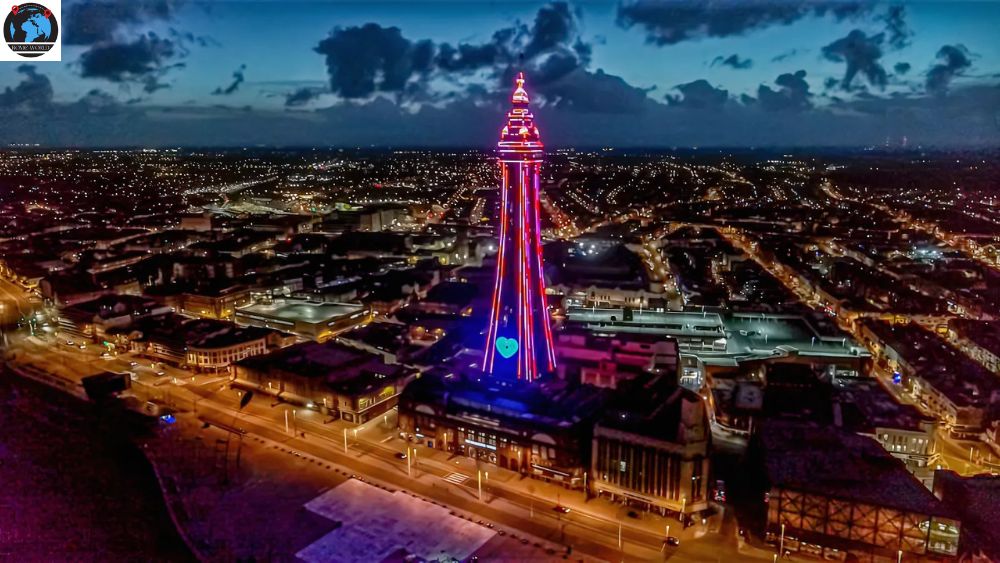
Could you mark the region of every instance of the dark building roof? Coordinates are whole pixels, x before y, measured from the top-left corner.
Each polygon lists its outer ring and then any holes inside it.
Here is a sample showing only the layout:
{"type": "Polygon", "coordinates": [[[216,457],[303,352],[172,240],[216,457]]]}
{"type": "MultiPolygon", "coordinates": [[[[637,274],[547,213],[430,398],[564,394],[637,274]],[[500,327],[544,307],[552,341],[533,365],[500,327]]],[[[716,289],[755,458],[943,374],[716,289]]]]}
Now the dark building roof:
{"type": "Polygon", "coordinates": [[[830,426],[774,420],[768,420],[761,424],[757,442],[763,455],[767,482],[772,487],[784,488],[847,500],[900,509],[926,515],[951,516],[952,512],[945,507],[917,480],[907,470],[901,462],[889,454],[874,440],[830,426]]]}
{"type": "Polygon", "coordinates": [[[960,547],[963,552],[974,552],[982,551],[993,561],[1000,560],[1000,528],[997,524],[1000,520],[1000,476],[990,475],[980,475],[969,477],[963,477],[950,470],[936,470],[934,477],[934,492],[942,502],[958,514],[962,523],[962,543],[960,547]]]}
{"type": "Polygon", "coordinates": [[[381,356],[330,340],[323,343],[313,342],[300,343],[268,354],[248,358],[237,363],[239,367],[260,372],[283,372],[306,378],[316,378],[324,380],[332,389],[351,395],[374,389],[383,384],[386,378],[396,378],[406,375],[407,369],[403,366],[386,364],[381,356]]]}
{"type": "Polygon", "coordinates": [[[933,333],[912,322],[906,325],[891,325],[882,321],[863,319],[862,323],[913,367],[917,376],[927,381],[959,407],[987,407],[991,404],[993,395],[1000,392],[1000,382],[993,373],[952,346],[933,333]]]}
{"type": "Polygon", "coordinates": [[[681,445],[708,441],[708,420],[701,397],[689,390],[675,385],[675,374],[641,377],[620,384],[612,404],[606,409],[599,426],[681,445]]]}
{"type": "Polygon", "coordinates": [[[877,383],[866,381],[857,381],[836,392],[836,402],[840,409],[841,425],[851,431],[873,434],[876,428],[890,428],[914,431],[922,431],[933,426],[936,420],[922,414],[915,406],[897,402],[890,394],[877,383]]]}
{"type": "Polygon", "coordinates": [[[948,324],[953,328],[963,337],[969,340],[978,346],[1000,357],[1000,322],[994,321],[975,321],[964,319],[951,319],[948,324]]]}
{"type": "Polygon", "coordinates": [[[600,411],[607,397],[607,391],[590,386],[570,385],[561,381],[549,381],[528,386],[500,387],[486,375],[479,381],[434,373],[425,373],[422,377],[410,383],[404,391],[400,401],[429,404],[453,414],[468,413],[502,420],[501,427],[515,429],[527,427],[557,431],[565,431],[577,428],[582,423],[591,421],[600,411]]]}

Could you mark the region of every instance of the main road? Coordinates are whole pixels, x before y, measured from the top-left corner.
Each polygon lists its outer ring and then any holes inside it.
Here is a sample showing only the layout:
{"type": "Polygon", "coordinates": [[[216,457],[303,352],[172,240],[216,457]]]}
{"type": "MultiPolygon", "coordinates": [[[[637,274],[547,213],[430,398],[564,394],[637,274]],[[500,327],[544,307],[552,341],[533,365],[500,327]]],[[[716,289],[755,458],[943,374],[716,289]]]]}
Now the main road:
{"type": "Polygon", "coordinates": [[[4,278],[0,277],[0,326],[7,326],[16,324],[19,319],[32,314],[36,306],[31,302],[31,296],[25,289],[14,283],[4,278]]]}

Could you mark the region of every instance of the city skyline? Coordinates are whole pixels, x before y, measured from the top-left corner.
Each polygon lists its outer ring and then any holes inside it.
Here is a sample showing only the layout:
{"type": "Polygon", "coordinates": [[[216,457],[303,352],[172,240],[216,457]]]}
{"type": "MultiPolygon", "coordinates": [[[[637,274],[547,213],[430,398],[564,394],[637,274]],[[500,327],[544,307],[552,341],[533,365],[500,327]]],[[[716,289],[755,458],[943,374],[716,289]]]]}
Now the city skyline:
{"type": "Polygon", "coordinates": [[[682,1],[560,2],[387,4],[342,2],[254,3],[255,10],[244,10],[241,3],[179,3],[153,0],[130,4],[115,2],[67,2],[64,62],[0,66],[0,106],[9,118],[8,143],[50,146],[486,146],[488,116],[501,107],[515,65],[525,72],[537,87],[536,115],[554,127],[549,146],[684,147],[840,146],[947,147],[997,146],[1000,55],[989,25],[1000,16],[1000,4],[992,2],[759,2],[749,11],[727,2],[704,4],[682,1]]]}

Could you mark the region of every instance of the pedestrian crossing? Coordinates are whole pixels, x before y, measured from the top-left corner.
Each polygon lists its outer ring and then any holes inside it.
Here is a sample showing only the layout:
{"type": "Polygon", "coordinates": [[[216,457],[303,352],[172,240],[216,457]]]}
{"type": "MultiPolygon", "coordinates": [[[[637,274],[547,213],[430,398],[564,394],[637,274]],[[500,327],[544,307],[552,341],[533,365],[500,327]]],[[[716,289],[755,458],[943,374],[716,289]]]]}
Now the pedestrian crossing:
{"type": "Polygon", "coordinates": [[[467,476],[460,473],[454,472],[449,474],[443,478],[444,480],[457,485],[461,485],[468,480],[467,476]]]}

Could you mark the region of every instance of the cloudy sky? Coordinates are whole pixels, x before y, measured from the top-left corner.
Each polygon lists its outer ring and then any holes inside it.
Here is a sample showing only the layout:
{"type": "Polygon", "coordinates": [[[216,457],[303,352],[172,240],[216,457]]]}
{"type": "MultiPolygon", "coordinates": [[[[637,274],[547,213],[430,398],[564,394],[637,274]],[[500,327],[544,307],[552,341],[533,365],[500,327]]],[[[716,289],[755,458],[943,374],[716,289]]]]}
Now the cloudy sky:
{"type": "Polygon", "coordinates": [[[66,146],[238,146],[261,145],[376,146],[489,146],[495,139],[515,68],[525,70],[544,139],[552,146],[682,147],[757,146],[998,146],[1000,137],[1000,1],[868,3],[843,0],[802,2],[637,0],[566,2],[412,0],[389,2],[294,1],[63,0],[63,63],[0,63],[0,110],[5,113],[2,142],[66,146]]]}

